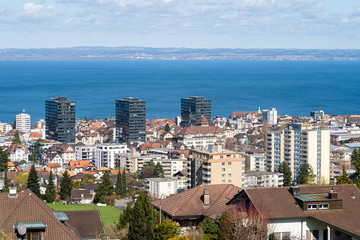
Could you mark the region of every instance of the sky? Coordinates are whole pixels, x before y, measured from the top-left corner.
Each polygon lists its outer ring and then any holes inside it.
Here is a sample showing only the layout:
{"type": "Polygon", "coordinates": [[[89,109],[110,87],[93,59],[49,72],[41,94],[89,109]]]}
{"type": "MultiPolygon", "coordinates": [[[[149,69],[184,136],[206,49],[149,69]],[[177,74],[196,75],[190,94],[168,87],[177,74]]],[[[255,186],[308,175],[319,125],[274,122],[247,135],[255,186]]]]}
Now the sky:
{"type": "Polygon", "coordinates": [[[360,0],[354,0],[25,0],[0,0],[0,49],[9,48],[46,48],[84,46],[111,46],[170,47],[211,48],[255,48],[360,49],[360,0]]]}

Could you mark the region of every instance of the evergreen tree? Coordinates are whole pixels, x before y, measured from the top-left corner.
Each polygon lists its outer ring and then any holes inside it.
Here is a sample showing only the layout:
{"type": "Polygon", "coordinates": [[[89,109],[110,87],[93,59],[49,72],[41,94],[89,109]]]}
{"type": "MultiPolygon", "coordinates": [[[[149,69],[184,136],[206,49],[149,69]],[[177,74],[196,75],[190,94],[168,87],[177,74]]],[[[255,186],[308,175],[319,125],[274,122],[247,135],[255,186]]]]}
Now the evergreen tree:
{"type": "Polygon", "coordinates": [[[306,163],[302,163],[300,167],[300,171],[298,175],[297,176],[297,180],[299,184],[308,184],[313,183],[315,179],[315,175],[313,172],[313,170],[310,164],[306,163]]]}
{"type": "Polygon", "coordinates": [[[64,173],[63,178],[60,183],[60,190],[59,194],[60,194],[62,200],[66,200],[70,199],[73,186],[72,183],[72,181],[67,171],[67,169],[64,173]]]}
{"type": "Polygon", "coordinates": [[[35,194],[39,197],[41,197],[40,190],[40,186],[39,181],[36,170],[34,165],[32,165],[30,171],[27,184],[27,188],[31,190],[35,194]]]}
{"type": "Polygon", "coordinates": [[[292,174],[290,169],[288,165],[285,161],[284,161],[280,163],[279,167],[278,172],[283,173],[283,179],[284,177],[283,183],[284,181],[284,186],[290,186],[292,183],[292,174]]]}
{"type": "Polygon", "coordinates": [[[3,150],[0,146],[0,172],[6,172],[8,169],[8,165],[7,165],[9,161],[8,154],[8,152],[3,150]]]}
{"type": "Polygon", "coordinates": [[[50,172],[49,179],[45,194],[50,194],[52,198],[52,201],[49,202],[51,202],[55,200],[56,196],[56,192],[55,185],[53,179],[53,175],[51,170],[50,172]]]}
{"type": "Polygon", "coordinates": [[[4,183],[4,189],[3,187],[2,192],[9,192],[10,183],[7,177],[7,173],[5,170],[4,183]]]}
{"type": "Polygon", "coordinates": [[[129,227],[129,231],[128,236],[129,240],[150,240],[153,238],[154,228],[154,211],[150,199],[145,191],[141,191],[139,195],[135,204],[132,210],[132,213],[130,218],[129,227]]]}
{"type": "Polygon", "coordinates": [[[117,195],[121,195],[122,189],[123,189],[122,182],[123,184],[122,179],[122,174],[120,169],[119,167],[119,172],[117,176],[116,187],[116,193],[117,195]]]}
{"type": "Polygon", "coordinates": [[[171,129],[168,123],[166,123],[165,128],[165,132],[170,132],[171,130],[171,129]]]}
{"type": "Polygon", "coordinates": [[[119,229],[128,228],[129,226],[130,219],[132,214],[132,202],[128,202],[127,205],[126,209],[120,213],[119,221],[117,226],[118,228],[119,229]]]}
{"type": "Polygon", "coordinates": [[[17,144],[22,144],[19,133],[20,132],[16,131],[14,137],[12,141],[12,145],[17,144]]]}
{"type": "Polygon", "coordinates": [[[157,162],[156,166],[155,164],[154,173],[154,177],[164,177],[164,171],[161,163],[159,162],[157,162]]]}
{"type": "Polygon", "coordinates": [[[351,184],[353,183],[351,179],[348,176],[346,172],[345,166],[343,166],[343,171],[342,175],[338,176],[337,179],[337,185],[346,184],[351,184]]]}
{"type": "Polygon", "coordinates": [[[357,149],[355,148],[354,148],[351,155],[351,161],[353,164],[357,161],[358,155],[357,149]]]}
{"type": "Polygon", "coordinates": [[[96,194],[95,194],[93,202],[96,203],[100,202],[101,197],[103,196],[105,196],[103,197],[112,195],[114,188],[113,190],[113,185],[111,181],[110,180],[110,176],[108,172],[107,172],[103,175],[102,179],[102,183],[98,186],[96,194]]]}
{"type": "Polygon", "coordinates": [[[126,197],[127,193],[127,186],[126,171],[125,167],[124,166],[123,172],[121,176],[122,187],[121,190],[121,197],[124,198],[126,197]]]}
{"type": "Polygon", "coordinates": [[[43,153],[44,152],[41,146],[41,140],[39,139],[29,147],[29,150],[31,154],[30,156],[33,161],[40,160],[43,153]]]}

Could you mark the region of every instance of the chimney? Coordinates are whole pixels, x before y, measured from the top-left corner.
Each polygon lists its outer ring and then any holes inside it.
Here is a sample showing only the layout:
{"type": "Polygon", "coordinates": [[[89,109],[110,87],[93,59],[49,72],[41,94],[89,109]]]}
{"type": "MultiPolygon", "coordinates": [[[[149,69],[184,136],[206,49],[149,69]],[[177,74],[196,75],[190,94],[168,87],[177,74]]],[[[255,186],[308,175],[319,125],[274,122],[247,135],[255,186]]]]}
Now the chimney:
{"type": "Polygon", "coordinates": [[[331,191],[330,189],[330,192],[328,194],[328,198],[331,199],[337,199],[338,193],[336,192],[335,191],[333,187],[331,191]]]}
{"type": "Polygon", "coordinates": [[[15,198],[19,195],[17,195],[17,191],[16,187],[9,187],[9,192],[8,197],[11,198],[15,198]]]}
{"type": "Polygon", "coordinates": [[[210,196],[207,188],[205,188],[203,194],[203,205],[207,207],[208,206],[210,206],[210,196]]]}
{"type": "Polygon", "coordinates": [[[293,197],[299,196],[300,194],[300,187],[298,186],[291,186],[290,189],[290,193],[291,193],[293,197]]]}

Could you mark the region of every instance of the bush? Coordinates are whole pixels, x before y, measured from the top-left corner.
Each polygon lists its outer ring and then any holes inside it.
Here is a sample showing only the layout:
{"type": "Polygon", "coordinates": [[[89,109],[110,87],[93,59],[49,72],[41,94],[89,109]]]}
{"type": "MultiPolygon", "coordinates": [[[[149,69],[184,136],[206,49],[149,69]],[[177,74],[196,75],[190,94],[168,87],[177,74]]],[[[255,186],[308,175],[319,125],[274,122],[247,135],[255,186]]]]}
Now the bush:
{"type": "Polygon", "coordinates": [[[44,195],[45,197],[45,199],[47,203],[51,203],[55,200],[52,194],[49,193],[44,195]]]}
{"type": "Polygon", "coordinates": [[[105,196],[103,194],[100,198],[99,202],[103,204],[107,203],[106,202],[105,196]]]}
{"type": "Polygon", "coordinates": [[[115,204],[116,196],[112,195],[110,196],[105,196],[105,200],[107,205],[114,206],[115,204]]]}

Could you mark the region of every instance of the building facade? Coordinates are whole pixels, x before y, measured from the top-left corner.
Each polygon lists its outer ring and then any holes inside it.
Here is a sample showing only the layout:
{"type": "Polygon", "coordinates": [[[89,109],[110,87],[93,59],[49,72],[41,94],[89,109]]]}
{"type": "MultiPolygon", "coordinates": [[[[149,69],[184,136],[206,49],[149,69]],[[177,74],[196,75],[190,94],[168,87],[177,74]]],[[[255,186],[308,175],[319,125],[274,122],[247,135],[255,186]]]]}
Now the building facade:
{"type": "Polygon", "coordinates": [[[271,171],[277,171],[280,163],[285,161],[291,169],[293,177],[295,181],[300,170],[300,165],[303,163],[307,163],[311,166],[316,177],[316,183],[328,183],[330,175],[330,129],[312,129],[312,125],[293,124],[289,124],[287,128],[281,131],[271,131],[267,133],[266,140],[267,169],[271,171]]]}
{"type": "Polygon", "coordinates": [[[130,98],[123,98],[125,99],[116,100],[116,129],[117,137],[118,141],[123,142],[128,140],[131,142],[137,141],[144,142],[146,141],[146,102],[137,98],[128,97],[130,98]]]}
{"type": "Polygon", "coordinates": [[[263,110],[262,113],[263,121],[265,121],[269,124],[273,124],[276,125],[277,123],[277,112],[276,108],[269,108],[271,109],[263,110]]]}
{"type": "Polygon", "coordinates": [[[116,163],[115,158],[116,154],[125,153],[127,152],[127,144],[98,144],[97,146],[96,144],[95,155],[95,165],[97,168],[102,167],[106,167],[114,169],[114,168],[119,167],[116,163]]]}
{"type": "Polygon", "coordinates": [[[204,115],[210,124],[211,122],[211,100],[209,99],[205,99],[204,97],[192,96],[193,97],[183,98],[181,100],[181,126],[185,127],[200,126],[200,120],[204,115]]]}
{"type": "Polygon", "coordinates": [[[25,109],[23,112],[17,115],[16,116],[16,130],[22,132],[26,133],[30,132],[31,128],[31,118],[29,114],[25,113],[25,109]]]}
{"type": "Polygon", "coordinates": [[[200,185],[207,184],[232,184],[239,187],[242,187],[244,174],[245,170],[245,159],[242,154],[228,150],[223,150],[221,145],[211,145],[209,150],[190,150],[190,156],[188,162],[188,170],[189,174],[188,178],[192,188],[200,185]]]}
{"type": "Polygon", "coordinates": [[[46,132],[47,136],[51,139],[56,140],[62,142],[71,143],[75,143],[75,125],[76,115],[75,102],[71,101],[67,98],[63,96],[55,97],[53,99],[45,101],[45,110],[46,132]]]}

